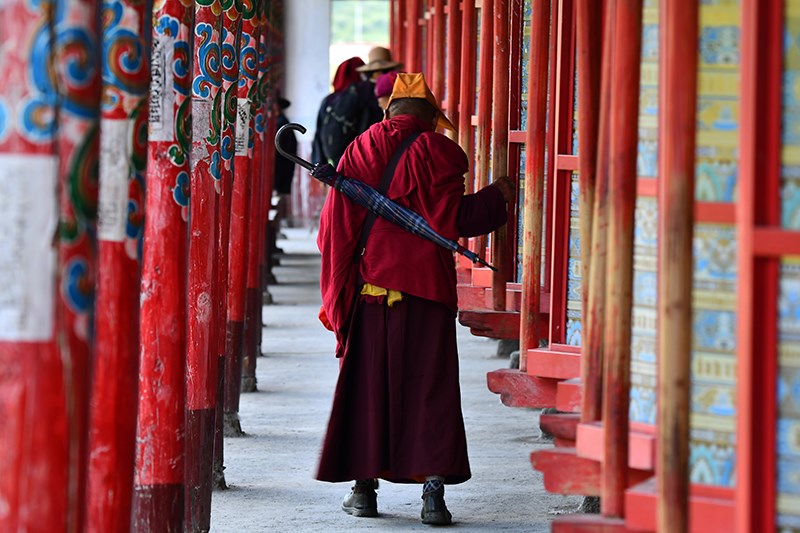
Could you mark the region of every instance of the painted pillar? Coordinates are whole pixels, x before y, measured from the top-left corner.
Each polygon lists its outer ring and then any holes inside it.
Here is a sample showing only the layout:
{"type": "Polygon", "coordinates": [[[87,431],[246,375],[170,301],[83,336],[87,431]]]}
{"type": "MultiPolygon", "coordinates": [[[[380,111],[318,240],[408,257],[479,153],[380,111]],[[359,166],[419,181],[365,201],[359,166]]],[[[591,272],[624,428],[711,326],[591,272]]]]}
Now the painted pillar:
{"type": "Polygon", "coordinates": [[[263,169],[264,161],[264,141],[266,126],[265,104],[262,98],[262,86],[267,72],[266,33],[266,6],[262,4],[257,15],[260,29],[260,38],[258,42],[258,76],[253,93],[254,129],[254,138],[253,157],[251,171],[250,208],[248,236],[247,268],[245,296],[245,321],[241,392],[253,392],[257,390],[256,373],[256,359],[260,354],[259,340],[261,327],[260,314],[262,304],[260,259],[262,251],[262,231],[264,218],[262,192],[264,185],[263,169]]]}
{"type": "Polygon", "coordinates": [[[221,56],[223,104],[222,109],[222,133],[220,147],[222,163],[220,170],[221,174],[221,187],[219,201],[217,272],[218,272],[217,284],[218,288],[216,329],[219,333],[217,338],[218,370],[218,383],[215,422],[214,455],[213,469],[214,475],[214,488],[222,489],[226,488],[224,476],[224,428],[225,360],[227,345],[227,315],[229,292],[228,276],[229,266],[229,245],[236,146],[236,133],[238,106],[237,100],[240,68],[239,54],[242,23],[241,14],[243,4],[241,0],[224,0],[221,56]]]}
{"type": "Polygon", "coordinates": [[[57,228],[57,209],[58,164],[55,156],[56,108],[56,89],[51,74],[53,43],[51,34],[54,10],[52,2],[9,0],[0,4],[0,27],[4,48],[0,61],[0,207],[3,214],[0,224],[0,267],[2,283],[0,302],[0,416],[4,423],[0,436],[0,465],[3,469],[0,485],[0,531],[63,531],[74,525],[75,499],[70,493],[69,458],[69,420],[65,407],[64,367],[55,337],[56,327],[57,253],[52,241],[57,228]]]}
{"type": "Polygon", "coordinates": [[[90,393],[91,358],[93,351],[92,326],[97,259],[96,224],[98,189],[97,161],[99,152],[100,77],[98,25],[96,15],[100,3],[95,0],[82,0],[75,2],[58,2],[54,21],[55,57],[54,65],[60,95],[57,141],[59,160],[59,229],[58,233],[59,273],[57,329],[67,383],[65,409],[73,415],[69,428],[69,443],[73,474],[69,483],[70,507],[68,530],[83,529],[85,523],[87,478],[89,397],[90,393]]]}
{"type": "Polygon", "coordinates": [[[605,442],[601,484],[602,488],[601,511],[604,516],[624,517],[624,493],[627,483],[628,461],[628,414],[629,404],[634,213],[636,186],[636,162],[638,138],[638,113],[642,10],[642,0],[617,0],[615,18],[615,41],[613,55],[610,126],[609,215],[605,328],[605,372],[603,413],[605,442]]]}
{"type": "Polygon", "coordinates": [[[149,82],[148,47],[149,16],[142,2],[127,0],[104,0],[102,7],[103,35],[103,69],[98,236],[99,248],[97,302],[95,324],[96,342],[91,404],[90,465],[91,479],[89,488],[92,505],[105,506],[105,502],[95,503],[95,499],[107,497],[109,485],[120,490],[118,514],[104,517],[98,507],[90,511],[91,527],[98,531],[107,526],[123,528],[129,504],[135,449],[136,424],[139,357],[139,322],[140,258],[144,217],[144,176],[147,154],[147,94],[149,82]]]}
{"type": "MultiPolygon", "coordinates": [[[[261,283],[262,302],[267,303],[271,301],[267,286],[275,279],[272,272],[273,246],[275,239],[269,218],[269,213],[272,208],[272,199],[274,188],[274,174],[276,153],[274,140],[277,129],[277,121],[279,110],[277,99],[277,88],[282,80],[283,64],[283,6],[281,0],[269,2],[266,14],[266,32],[264,36],[267,69],[267,73],[261,85],[261,97],[265,104],[266,114],[266,125],[264,151],[264,182],[262,195],[263,222],[260,243],[262,247],[261,260],[263,261],[261,283]]],[[[263,324],[263,306],[259,306],[259,324],[263,324]]],[[[260,347],[263,328],[259,327],[258,347],[260,347]]]]}
{"type": "Polygon", "coordinates": [[[537,0],[533,5],[529,65],[528,111],[526,133],[525,199],[523,217],[524,236],[523,241],[523,252],[520,348],[520,371],[524,373],[527,369],[527,350],[538,348],[538,329],[541,289],[541,263],[545,176],[545,153],[547,130],[548,55],[551,0],[537,0]]]}
{"type": "Polygon", "coordinates": [[[242,22],[239,58],[241,75],[238,84],[236,138],[234,167],[235,175],[233,185],[229,245],[229,276],[228,280],[226,366],[224,402],[225,432],[227,436],[243,436],[238,416],[244,345],[245,297],[247,281],[249,230],[253,225],[250,220],[250,201],[252,193],[254,144],[255,138],[254,103],[257,99],[258,56],[259,28],[257,15],[261,2],[248,0],[243,3],[241,12],[242,22]]]}
{"type": "Polygon", "coordinates": [[[185,531],[207,531],[210,526],[210,509],[218,361],[215,320],[217,291],[216,272],[217,219],[220,183],[221,85],[220,48],[222,7],[219,0],[196,0],[195,11],[192,100],[192,139],[190,192],[190,232],[188,278],[188,333],[186,397],[186,462],[185,531]]]}
{"type": "Polygon", "coordinates": [[[658,453],[657,457],[658,487],[657,522],[659,532],[686,533],[689,529],[689,441],[692,332],[694,189],[697,89],[697,51],[699,16],[697,0],[678,2],[667,0],[660,3],[664,49],[660,55],[663,72],[664,92],[662,120],[660,160],[663,173],[659,180],[660,221],[659,225],[658,332],[658,453]]]}
{"type": "MultiPolygon", "coordinates": [[[[184,510],[185,361],[186,347],[186,277],[188,248],[189,166],[191,111],[191,34],[194,24],[194,6],[191,0],[169,0],[154,8],[152,21],[151,76],[148,121],[148,180],[141,289],[139,401],[136,447],[136,467],[132,529],[136,531],[182,531],[184,510]]],[[[124,522],[120,524],[118,531],[126,531],[124,522]]]]}

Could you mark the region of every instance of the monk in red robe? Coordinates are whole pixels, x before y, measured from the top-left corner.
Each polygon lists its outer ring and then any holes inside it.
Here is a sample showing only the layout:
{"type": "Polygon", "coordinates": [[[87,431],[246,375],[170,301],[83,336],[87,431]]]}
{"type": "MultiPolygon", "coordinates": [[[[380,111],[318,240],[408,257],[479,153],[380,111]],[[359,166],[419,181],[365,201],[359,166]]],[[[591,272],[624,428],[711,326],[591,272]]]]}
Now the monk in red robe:
{"type": "MultiPolygon", "coordinates": [[[[341,194],[332,191],[322,210],[317,241],[322,255],[321,286],[323,305],[319,319],[337,335],[337,356],[343,357],[327,433],[324,441],[317,478],[328,482],[356,481],[341,507],[354,516],[377,516],[376,490],[378,477],[396,483],[423,483],[422,522],[432,524],[449,524],[452,518],[444,502],[444,484],[458,484],[471,477],[461,405],[455,319],[457,307],[455,260],[451,252],[377,217],[362,250],[356,250],[368,212],[341,194]]],[[[454,129],[441,110],[421,74],[400,73],[395,83],[384,121],[372,126],[348,147],[338,167],[339,173],[377,188],[391,159],[406,138],[418,134],[398,160],[386,196],[418,213],[440,234],[452,240],[489,233],[506,222],[506,204],[515,194],[513,182],[504,176],[475,194],[464,195],[468,159],[457,143],[434,130],[438,127],[454,129]]]]}

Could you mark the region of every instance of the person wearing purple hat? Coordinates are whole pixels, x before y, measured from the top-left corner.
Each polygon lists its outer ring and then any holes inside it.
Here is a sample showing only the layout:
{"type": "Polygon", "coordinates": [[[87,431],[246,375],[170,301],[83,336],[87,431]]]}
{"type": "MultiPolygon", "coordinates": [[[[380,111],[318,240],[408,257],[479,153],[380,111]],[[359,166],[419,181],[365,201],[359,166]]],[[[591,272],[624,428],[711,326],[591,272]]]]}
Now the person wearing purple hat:
{"type": "Polygon", "coordinates": [[[380,108],[385,111],[387,109],[389,100],[392,93],[393,87],[398,74],[396,70],[388,73],[382,74],[376,79],[374,93],[380,108]]]}

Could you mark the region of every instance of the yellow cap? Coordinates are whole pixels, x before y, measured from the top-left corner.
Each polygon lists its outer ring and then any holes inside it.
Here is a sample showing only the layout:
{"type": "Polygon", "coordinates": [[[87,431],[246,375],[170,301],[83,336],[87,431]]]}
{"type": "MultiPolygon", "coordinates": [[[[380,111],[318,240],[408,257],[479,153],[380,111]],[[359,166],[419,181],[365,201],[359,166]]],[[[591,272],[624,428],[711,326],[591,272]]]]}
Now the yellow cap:
{"type": "Polygon", "coordinates": [[[422,73],[399,73],[394,84],[392,93],[389,99],[389,105],[393,100],[407,98],[416,98],[423,99],[430,103],[439,112],[437,123],[437,127],[448,129],[456,131],[455,127],[445,115],[438,104],[435,97],[427,85],[422,73]]]}

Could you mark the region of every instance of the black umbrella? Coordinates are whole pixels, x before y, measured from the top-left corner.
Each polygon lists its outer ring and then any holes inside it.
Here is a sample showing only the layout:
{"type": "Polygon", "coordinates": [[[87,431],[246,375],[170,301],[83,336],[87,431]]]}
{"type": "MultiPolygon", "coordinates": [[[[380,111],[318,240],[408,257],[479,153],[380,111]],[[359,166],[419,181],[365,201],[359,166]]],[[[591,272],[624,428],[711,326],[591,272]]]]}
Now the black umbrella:
{"type": "Polygon", "coordinates": [[[307,131],[301,124],[289,123],[279,129],[275,138],[275,145],[278,152],[282,155],[308,170],[313,177],[342,193],[355,202],[381,217],[397,225],[413,234],[426,239],[438,245],[461,254],[472,261],[485,265],[495,271],[497,270],[473,252],[453,241],[442,236],[432,229],[423,217],[408,208],[396,203],[363,182],[343,176],[327,163],[314,165],[283,150],[279,141],[282,134],[290,130],[296,130],[303,134],[307,131]]]}

